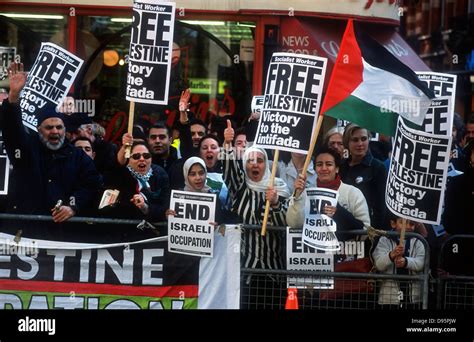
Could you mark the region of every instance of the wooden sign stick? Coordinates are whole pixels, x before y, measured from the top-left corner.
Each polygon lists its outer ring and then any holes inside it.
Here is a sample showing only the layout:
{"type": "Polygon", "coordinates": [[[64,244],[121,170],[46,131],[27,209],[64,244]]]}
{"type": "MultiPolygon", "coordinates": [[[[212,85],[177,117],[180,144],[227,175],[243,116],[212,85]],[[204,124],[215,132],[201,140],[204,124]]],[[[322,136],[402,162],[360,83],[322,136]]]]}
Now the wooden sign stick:
{"type": "MultiPolygon", "coordinates": [[[[276,170],[278,166],[279,150],[277,148],[275,151],[270,181],[269,186],[273,187],[276,171],[276,170]]],[[[270,204],[269,200],[266,200],[264,216],[264,220],[263,221],[261,235],[264,236],[266,235],[266,229],[267,225],[270,206],[270,204]]]]}
{"type": "MultiPolygon", "coordinates": [[[[131,100],[130,105],[129,111],[128,126],[128,133],[131,134],[133,133],[134,115],[135,102],[131,100]]],[[[126,146],[125,151],[125,158],[128,159],[130,158],[131,150],[131,146],[126,146]]]]}

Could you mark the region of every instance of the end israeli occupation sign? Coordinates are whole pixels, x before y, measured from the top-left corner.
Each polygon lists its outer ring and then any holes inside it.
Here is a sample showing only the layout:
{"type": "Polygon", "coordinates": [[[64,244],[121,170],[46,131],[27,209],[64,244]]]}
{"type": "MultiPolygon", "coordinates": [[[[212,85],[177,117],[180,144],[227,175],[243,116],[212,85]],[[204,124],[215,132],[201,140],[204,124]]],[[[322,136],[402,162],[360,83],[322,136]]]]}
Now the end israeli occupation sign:
{"type": "Polygon", "coordinates": [[[434,224],[440,224],[442,206],[446,181],[451,141],[451,136],[441,136],[414,130],[404,125],[403,120],[399,118],[397,130],[394,140],[391,163],[387,181],[385,198],[387,207],[395,214],[403,218],[412,219],[416,221],[434,224]]]}
{"type": "Polygon", "coordinates": [[[176,215],[168,217],[168,230],[169,242],[168,247],[170,252],[212,258],[214,247],[214,226],[209,223],[215,221],[215,215],[216,195],[207,193],[197,193],[172,190],[170,204],[170,208],[175,211],[176,215]]]}
{"type": "Polygon", "coordinates": [[[263,148],[276,149],[306,154],[310,145],[311,135],[316,122],[315,117],[319,112],[322,90],[326,69],[327,59],[308,55],[285,53],[274,53],[271,59],[268,71],[264,99],[263,111],[259,121],[255,144],[263,148]]]}
{"type": "Polygon", "coordinates": [[[133,8],[133,16],[128,68],[126,95],[127,100],[141,103],[156,104],[168,104],[168,99],[169,83],[171,68],[175,11],[175,3],[167,2],[159,2],[148,0],[135,1],[133,8]]]}
{"type": "Polygon", "coordinates": [[[20,98],[20,105],[22,113],[23,124],[36,132],[37,120],[35,113],[42,110],[48,103],[57,105],[63,101],[74,81],[81,67],[83,60],[60,47],[51,43],[42,43],[40,51],[28,75],[27,81],[20,98]]]}

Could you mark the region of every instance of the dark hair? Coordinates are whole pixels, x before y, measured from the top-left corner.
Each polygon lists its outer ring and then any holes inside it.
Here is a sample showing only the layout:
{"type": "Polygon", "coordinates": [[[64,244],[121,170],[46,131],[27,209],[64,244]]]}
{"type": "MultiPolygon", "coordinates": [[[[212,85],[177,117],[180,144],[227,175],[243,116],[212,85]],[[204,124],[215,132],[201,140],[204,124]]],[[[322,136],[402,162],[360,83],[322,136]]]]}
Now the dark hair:
{"type": "Polygon", "coordinates": [[[234,130],[234,142],[237,137],[237,136],[242,135],[246,135],[246,132],[244,128],[242,127],[240,127],[234,130]]]}
{"type": "Polygon", "coordinates": [[[150,133],[152,129],[166,129],[169,138],[170,137],[172,136],[171,128],[164,122],[157,122],[149,129],[147,137],[149,137],[150,133]]]}
{"type": "Polygon", "coordinates": [[[200,139],[198,146],[198,151],[200,151],[201,146],[204,140],[211,138],[211,139],[215,140],[218,144],[218,146],[222,146],[222,144],[220,140],[216,135],[212,134],[208,134],[204,136],[200,139]]]}
{"type": "Polygon", "coordinates": [[[194,119],[190,121],[189,126],[190,128],[193,125],[199,125],[203,126],[206,132],[207,132],[207,127],[206,125],[202,120],[198,119],[194,119]]]}
{"type": "Polygon", "coordinates": [[[474,122],[474,113],[471,113],[468,119],[467,123],[469,124],[473,124],[474,122]]]}
{"type": "Polygon", "coordinates": [[[134,126],[133,128],[132,135],[134,138],[135,139],[140,139],[145,140],[147,137],[140,126],[134,126]]]}
{"type": "Polygon", "coordinates": [[[461,117],[459,113],[455,112],[453,116],[453,127],[456,129],[457,133],[455,137],[454,138],[454,143],[458,143],[461,141],[464,134],[464,124],[461,117]]]}
{"type": "Polygon", "coordinates": [[[401,218],[401,217],[395,214],[389,210],[387,210],[386,217],[386,218],[389,224],[390,222],[391,221],[396,222],[397,220],[401,218]]]}
{"type": "Polygon", "coordinates": [[[150,153],[150,149],[148,144],[144,141],[136,141],[134,140],[133,144],[132,142],[131,150],[135,149],[133,148],[139,145],[142,145],[147,148],[150,153]]]}
{"type": "Polygon", "coordinates": [[[316,151],[315,156],[315,161],[316,163],[316,158],[321,154],[330,154],[334,159],[336,168],[341,166],[341,157],[339,154],[339,153],[332,149],[327,146],[324,145],[316,151]]]}
{"type": "Polygon", "coordinates": [[[73,144],[74,146],[76,142],[79,141],[87,141],[89,142],[93,152],[94,150],[95,152],[95,148],[94,145],[90,139],[86,137],[78,137],[71,141],[72,146],[73,144]]]}

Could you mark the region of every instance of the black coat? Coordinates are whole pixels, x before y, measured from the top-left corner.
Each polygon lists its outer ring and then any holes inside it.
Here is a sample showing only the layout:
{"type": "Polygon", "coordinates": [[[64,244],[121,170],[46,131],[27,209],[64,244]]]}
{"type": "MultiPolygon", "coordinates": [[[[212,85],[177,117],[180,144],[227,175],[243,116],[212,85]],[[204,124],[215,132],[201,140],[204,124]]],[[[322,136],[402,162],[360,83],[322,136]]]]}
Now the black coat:
{"type": "Polygon", "coordinates": [[[101,186],[102,180],[94,165],[93,161],[81,150],[74,147],[66,141],[62,147],[56,151],[46,148],[35,132],[28,133],[22,123],[19,105],[11,104],[6,100],[2,104],[3,126],[3,133],[6,150],[13,167],[12,177],[10,182],[7,211],[11,213],[38,214],[51,215],[51,210],[58,200],[62,200],[64,205],[72,207],[76,212],[77,217],[96,205],[97,196],[101,186]]]}
{"type": "Polygon", "coordinates": [[[387,177],[387,171],[383,163],[371,155],[369,150],[361,163],[353,166],[349,166],[349,161],[344,161],[340,168],[340,174],[341,180],[345,183],[356,187],[361,190],[368,204],[371,222],[372,226],[378,229],[382,229],[386,226],[385,219],[386,212],[385,199],[385,189],[387,177]]]}
{"type": "Polygon", "coordinates": [[[116,189],[120,191],[118,202],[114,207],[103,210],[103,214],[107,216],[128,219],[144,219],[151,222],[165,221],[165,212],[169,206],[169,200],[170,192],[168,175],[164,169],[159,166],[152,164],[151,166],[153,173],[148,182],[151,188],[147,189],[142,188],[141,192],[146,196],[149,209],[148,215],[142,214],[144,213],[129,201],[134,195],[139,193],[138,188],[138,181],[132,175],[126,167],[120,167],[107,177],[105,182],[108,189],[116,189]]]}

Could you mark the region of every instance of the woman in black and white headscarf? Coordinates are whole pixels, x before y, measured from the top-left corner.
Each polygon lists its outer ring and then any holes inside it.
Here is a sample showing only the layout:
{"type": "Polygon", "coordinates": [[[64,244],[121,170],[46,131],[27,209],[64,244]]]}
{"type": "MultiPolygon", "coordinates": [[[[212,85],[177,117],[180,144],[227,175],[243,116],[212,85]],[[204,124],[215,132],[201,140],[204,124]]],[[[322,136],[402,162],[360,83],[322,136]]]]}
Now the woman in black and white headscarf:
{"type": "MultiPolygon", "coordinates": [[[[286,214],[290,193],[286,184],[280,178],[275,178],[273,187],[269,186],[271,173],[268,166],[268,156],[264,149],[255,147],[247,148],[243,156],[243,161],[241,165],[236,159],[235,152],[232,146],[234,131],[229,124],[224,133],[225,138],[224,151],[224,178],[231,196],[231,207],[233,212],[237,213],[244,224],[262,225],[263,221],[266,200],[270,200],[270,210],[268,218],[268,226],[286,226],[286,214]]],[[[282,236],[278,233],[268,231],[266,236],[262,238],[260,230],[245,230],[243,234],[243,267],[273,269],[281,269],[283,265],[282,257],[282,236]]]]}

